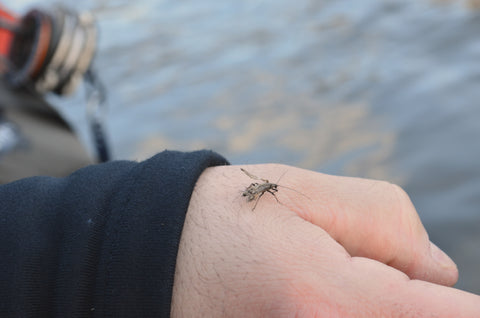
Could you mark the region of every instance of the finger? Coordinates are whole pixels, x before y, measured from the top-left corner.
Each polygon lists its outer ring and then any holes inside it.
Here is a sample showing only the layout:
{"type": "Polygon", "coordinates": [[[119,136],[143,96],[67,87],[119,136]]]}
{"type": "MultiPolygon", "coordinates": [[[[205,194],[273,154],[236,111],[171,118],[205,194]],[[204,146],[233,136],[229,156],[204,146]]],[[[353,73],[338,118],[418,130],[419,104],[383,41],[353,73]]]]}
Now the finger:
{"type": "Polygon", "coordinates": [[[355,285],[348,289],[351,294],[345,301],[345,308],[352,308],[352,299],[360,311],[371,310],[368,316],[405,317],[480,317],[480,296],[455,289],[418,280],[410,280],[399,272],[372,260],[364,258],[352,258],[350,276],[345,277],[346,283],[355,285]]]}
{"type": "Polygon", "coordinates": [[[323,230],[310,224],[310,227],[293,220],[288,220],[289,228],[296,236],[292,237],[285,233],[281,235],[289,238],[288,242],[293,243],[292,254],[296,257],[288,257],[281,265],[290,265],[291,270],[282,269],[294,277],[295,282],[301,282],[292,290],[296,301],[297,316],[308,317],[316,316],[337,317],[480,317],[480,296],[475,295],[448,287],[417,280],[410,280],[408,276],[400,271],[375,260],[363,257],[350,257],[342,247],[330,237],[322,236],[323,230]]]}
{"type": "MultiPolygon", "coordinates": [[[[327,232],[344,246],[352,256],[363,256],[378,260],[400,270],[413,279],[420,279],[445,285],[454,285],[458,278],[458,271],[454,262],[436,246],[429,241],[428,235],[420,220],[416,211],[407,194],[397,186],[384,182],[352,178],[328,177],[323,179],[324,185],[330,189],[327,193],[321,192],[324,196],[328,193],[329,199],[330,214],[335,214],[333,221],[329,220],[327,232]]],[[[313,223],[320,225],[325,219],[322,212],[312,214],[313,223]]]]}
{"type": "Polygon", "coordinates": [[[386,182],[363,179],[332,176],[292,167],[277,165],[263,165],[250,168],[254,173],[273,181],[287,169],[288,171],[278,183],[299,192],[284,190],[277,193],[279,200],[303,218],[323,228],[353,256],[361,256],[374,259],[398,269],[414,279],[420,279],[444,285],[454,285],[458,278],[458,271],[454,262],[436,246],[431,243],[414,207],[406,193],[399,187],[386,182]]]}

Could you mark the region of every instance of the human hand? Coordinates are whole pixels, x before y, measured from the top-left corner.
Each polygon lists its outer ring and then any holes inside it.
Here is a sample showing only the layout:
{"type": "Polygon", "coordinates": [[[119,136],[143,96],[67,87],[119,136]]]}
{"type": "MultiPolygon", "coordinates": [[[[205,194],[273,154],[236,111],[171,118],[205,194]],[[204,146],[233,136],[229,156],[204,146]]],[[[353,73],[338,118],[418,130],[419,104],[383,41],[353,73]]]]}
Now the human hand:
{"type": "Polygon", "coordinates": [[[399,188],[388,183],[369,180],[331,176],[291,167],[273,164],[245,167],[249,172],[274,182],[286,171],[285,175],[278,183],[277,200],[267,192],[252,212],[253,202],[246,202],[240,193],[253,181],[234,166],[209,167],[199,178],[191,199],[182,235],[177,261],[172,304],[172,317],[421,317],[480,317],[480,296],[440,285],[454,285],[458,276],[456,266],[447,256],[431,243],[407,195],[399,188]]]}

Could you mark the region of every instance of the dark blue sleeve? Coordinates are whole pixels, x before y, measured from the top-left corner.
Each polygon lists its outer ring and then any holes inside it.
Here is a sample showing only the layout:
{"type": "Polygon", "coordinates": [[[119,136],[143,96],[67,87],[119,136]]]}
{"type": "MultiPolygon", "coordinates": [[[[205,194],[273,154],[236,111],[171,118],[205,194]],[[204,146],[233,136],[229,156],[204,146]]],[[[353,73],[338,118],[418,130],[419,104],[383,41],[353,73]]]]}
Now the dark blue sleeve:
{"type": "Polygon", "coordinates": [[[92,166],[80,170],[65,178],[35,177],[0,186],[0,317],[7,317],[169,317],[177,252],[185,215],[195,183],[204,169],[210,166],[228,164],[225,159],[213,152],[205,151],[186,153],[165,151],[142,163],[121,161],[92,166]]]}

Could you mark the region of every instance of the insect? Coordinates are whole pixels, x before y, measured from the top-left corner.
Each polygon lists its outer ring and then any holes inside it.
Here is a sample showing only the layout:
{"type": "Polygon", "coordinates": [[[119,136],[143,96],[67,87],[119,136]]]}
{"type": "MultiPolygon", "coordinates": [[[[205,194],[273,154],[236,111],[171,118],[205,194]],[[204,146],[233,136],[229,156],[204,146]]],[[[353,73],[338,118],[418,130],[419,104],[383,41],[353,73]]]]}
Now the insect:
{"type": "Polygon", "coordinates": [[[247,202],[252,202],[250,201],[256,200],[256,201],[252,209],[252,212],[256,207],[260,198],[267,192],[271,194],[275,198],[278,203],[283,205],[278,199],[275,194],[278,192],[278,187],[285,188],[294,191],[310,200],[312,200],[304,194],[292,188],[277,184],[287,171],[284,172],[277,181],[277,183],[272,183],[266,179],[260,178],[250,173],[244,169],[240,168],[242,172],[243,172],[252,179],[259,180],[263,181],[263,183],[256,182],[252,183],[243,191],[242,196],[247,197],[247,202]]]}
{"type": "Polygon", "coordinates": [[[259,182],[252,183],[243,191],[242,196],[246,197],[248,202],[256,200],[255,204],[251,211],[253,211],[256,207],[260,198],[267,192],[271,194],[275,198],[278,203],[283,205],[278,199],[275,194],[278,192],[278,187],[285,188],[294,191],[307,198],[310,199],[309,197],[292,188],[277,184],[287,171],[282,174],[276,183],[272,183],[266,179],[260,178],[250,173],[244,169],[240,168],[246,175],[255,180],[260,180],[264,183],[257,183],[259,182]]]}
{"type": "Polygon", "coordinates": [[[257,183],[259,182],[252,183],[243,191],[242,196],[246,197],[248,202],[256,200],[254,207],[253,206],[252,211],[254,210],[260,198],[267,192],[273,195],[277,202],[280,203],[280,202],[274,193],[278,192],[278,185],[275,183],[271,183],[266,179],[260,178],[253,175],[244,169],[240,168],[246,175],[255,180],[260,180],[264,183],[257,183]]]}

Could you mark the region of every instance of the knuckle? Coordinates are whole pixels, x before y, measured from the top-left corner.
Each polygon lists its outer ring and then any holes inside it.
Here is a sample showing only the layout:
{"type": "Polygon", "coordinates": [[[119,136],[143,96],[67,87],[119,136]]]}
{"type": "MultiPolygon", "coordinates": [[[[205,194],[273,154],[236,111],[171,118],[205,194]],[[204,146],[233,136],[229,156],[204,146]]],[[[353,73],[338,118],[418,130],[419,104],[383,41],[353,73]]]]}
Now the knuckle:
{"type": "Polygon", "coordinates": [[[392,183],[388,183],[396,196],[400,201],[405,201],[410,202],[410,198],[406,191],[403,188],[396,184],[392,183]]]}
{"type": "MultiPolygon", "coordinates": [[[[404,233],[405,237],[409,239],[411,244],[413,244],[419,240],[423,240],[424,241],[428,240],[428,235],[425,230],[414,206],[409,196],[405,190],[399,186],[392,184],[392,187],[395,194],[397,203],[396,206],[396,210],[398,213],[398,219],[399,225],[404,229],[404,233]]],[[[417,248],[410,246],[411,250],[415,250],[417,248]]],[[[410,260],[414,263],[415,259],[414,258],[410,260]]],[[[415,266],[412,262],[411,266],[415,266]]]]}
{"type": "Polygon", "coordinates": [[[384,181],[380,181],[380,187],[383,194],[384,202],[389,210],[393,212],[393,215],[396,215],[401,218],[405,218],[405,221],[413,222],[412,218],[416,218],[416,211],[414,206],[409,196],[405,190],[397,184],[391,183],[384,181]]]}
{"type": "Polygon", "coordinates": [[[389,183],[395,198],[398,203],[401,207],[408,207],[412,209],[413,205],[409,196],[405,190],[401,187],[398,185],[391,183],[389,183]]]}
{"type": "Polygon", "coordinates": [[[379,181],[375,180],[373,186],[371,187],[375,189],[374,192],[375,195],[385,199],[391,204],[399,205],[403,206],[411,204],[411,201],[409,196],[403,188],[396,184],[385,181],[379,181]]]}

